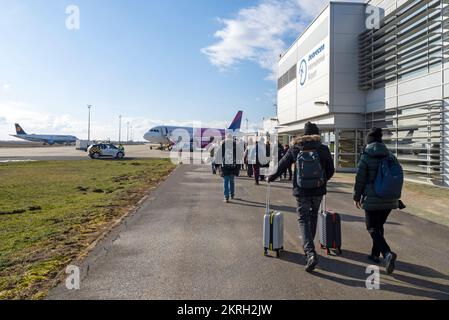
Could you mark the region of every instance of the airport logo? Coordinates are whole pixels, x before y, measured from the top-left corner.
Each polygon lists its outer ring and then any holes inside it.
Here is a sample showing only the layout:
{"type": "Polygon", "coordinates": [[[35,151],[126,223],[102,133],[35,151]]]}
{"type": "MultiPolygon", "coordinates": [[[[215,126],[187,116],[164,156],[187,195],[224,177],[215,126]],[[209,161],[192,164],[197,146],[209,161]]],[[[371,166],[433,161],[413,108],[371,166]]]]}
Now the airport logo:
{"type": "Polygon", "coordinates": [[[300,86],[303,87],[307,81],[315,79],[318,73],[317,68],[321,63],[325,61],[325,56],[324,52],[326,47],[324,43],[314,50],[301,60],[298,71],[298,75],[300,86]]]}
{"type": "Polygon", "coordinates": [[[322,44],[321,46],[309,55],[308,60],[310,62],[316,57],[321,54],[324,50],[325,48],[325,44],[322,44]]]}

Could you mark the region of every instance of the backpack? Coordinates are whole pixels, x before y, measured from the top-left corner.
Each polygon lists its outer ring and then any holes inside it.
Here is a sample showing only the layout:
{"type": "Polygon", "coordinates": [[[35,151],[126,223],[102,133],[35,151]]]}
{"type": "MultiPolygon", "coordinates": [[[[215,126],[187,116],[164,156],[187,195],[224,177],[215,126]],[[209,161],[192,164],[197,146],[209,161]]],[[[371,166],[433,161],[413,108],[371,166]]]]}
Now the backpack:
{"type": "Polygon", "coordinates": [[[325,186],[326,181],[325,177],[325,173],[321,164],[319,154],[317,150],[311,150],[309,151],[302,151],[298,154],[296,163],[297,169],[297,184],[299,188],[306,189],[313,189],[325,186]]]}
{"type": "Polygon", "coordinates": [[[390,199],[400,199],[401,197],[402,189],[404,181],[404,176],[403,169],[394,155],[390,154],[390,155],[380,160],[376,178],[374,184],[374,190],[376,194],[379,198],[390,199]]]}
{"type": "Polygon", "coordinates": [[[221,148],[222,154],[222,168],[226,169],[228,171],[235,171],[237,167],[236,158],[236,144],[234,141],[233,144],[232,149],[226,148],[224,143],[223,143],[221,148]]]}

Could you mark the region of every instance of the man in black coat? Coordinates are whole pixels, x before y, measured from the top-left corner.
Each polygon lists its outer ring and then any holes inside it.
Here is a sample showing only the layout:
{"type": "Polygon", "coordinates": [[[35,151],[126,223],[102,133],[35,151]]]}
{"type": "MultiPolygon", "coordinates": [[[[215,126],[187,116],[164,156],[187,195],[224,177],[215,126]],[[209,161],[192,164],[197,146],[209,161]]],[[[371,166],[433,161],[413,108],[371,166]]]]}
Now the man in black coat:
{"type": "Polygon", "coordinates": [[[317,255],[314,244],[314,240],[316,233],[318,217],[318,213],[323,197],[327,192],[327,181],[333,177],[335,171],[333,159],[331,154],[329,148],[321,143],[321,138],[319,129],[317,125],[309,122],[305,126],[305,131],[303,136],[298,137],[285,155],[280,161],[278,165],[275,173],[268,178],[268,182],[273,182],[298,160],[298,155],[304,152],[317,150],[325,182],[322,186],[311,189],[306,189],[298,187],[298,168],[295,167],[293,183],[293,194],[297,201],[297,209],[300,233],[302,236],[303,246],[307,259],[306,271],[310,272],[314,270],[318,262],[317,255]]]}

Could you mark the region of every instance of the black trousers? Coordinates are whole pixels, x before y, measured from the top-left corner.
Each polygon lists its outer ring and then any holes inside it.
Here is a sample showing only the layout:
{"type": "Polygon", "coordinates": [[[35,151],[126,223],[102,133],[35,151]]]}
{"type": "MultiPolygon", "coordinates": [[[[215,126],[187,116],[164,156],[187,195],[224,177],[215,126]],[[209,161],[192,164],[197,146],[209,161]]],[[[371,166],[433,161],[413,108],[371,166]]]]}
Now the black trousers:
{"type": "Polygon", "coordinates": [[[366,226],[369,233],[372,239],[373,243],[372,252],[371,254],[376,257],[380,257],[381,252],[384,258],[386,254],[391,251],[389,246],[385,239],[384,234],[384,226],[392,210],[377,210],[375,211],[365,211],[366,221],[366,226]]]}
{"type": "Polygon", "coordinates": [[[289,166],[285,171],[283,174],[285,180],[287,178],[287,174],[288,172],[289,180],[292,180],[292,176],[293,174],[291,166],[289,166]]]}

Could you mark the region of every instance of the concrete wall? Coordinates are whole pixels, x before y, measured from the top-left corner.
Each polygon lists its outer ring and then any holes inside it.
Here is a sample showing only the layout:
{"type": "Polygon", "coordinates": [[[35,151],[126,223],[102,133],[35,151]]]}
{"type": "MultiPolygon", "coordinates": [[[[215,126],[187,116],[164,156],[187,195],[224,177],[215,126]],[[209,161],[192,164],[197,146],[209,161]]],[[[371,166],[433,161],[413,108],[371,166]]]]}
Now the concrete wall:
{"type": "Polygon", "coordinates": [[[364,91],[358,89],[358,37],[365,24],[364,14],[365,8],[364,4],[352,3],[331,3],[331,21],[330,25],[331,41],[331,99],[330,104],[332,113],[357,113],[361,114],[365,112],[366,94],[364,91]]]}
{"type": "MultiPolygon", "coordinates": [[[[364,26],[364,5],[359,3],[330,3],[305,31],[285,54],[280,58],[278,72],[279,77],[297,63],[297,78],[278,91],[278,117],[281,125],[301,122],[307,119],[316,119],[330,113],[336,113],[349,114],[353,113],[361,115],[364,111],[366,101],[365,92],[358,90],[358,47],[357,38],[364,26]],[[304,60],[307,65],[307,78],[301,80],[301,64],[304,60]],[[323,102],[329,102],[329,106],[314,104],[318,101],[323,102]],[[313,56],[318,49],[319,55],[313,56]],[[319,49],[324,46],[324,51],[319,49]]],[[[356,122],[358,128],[361,121],[356,122]]]]}

